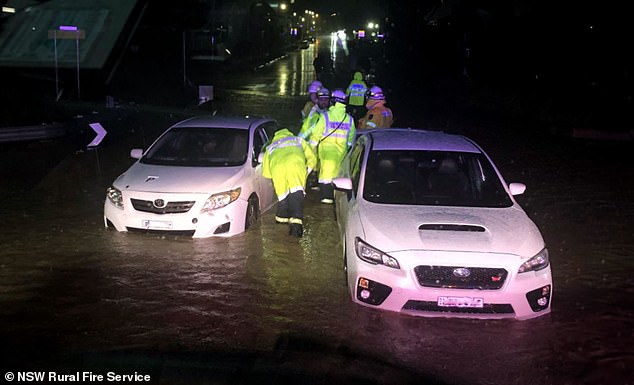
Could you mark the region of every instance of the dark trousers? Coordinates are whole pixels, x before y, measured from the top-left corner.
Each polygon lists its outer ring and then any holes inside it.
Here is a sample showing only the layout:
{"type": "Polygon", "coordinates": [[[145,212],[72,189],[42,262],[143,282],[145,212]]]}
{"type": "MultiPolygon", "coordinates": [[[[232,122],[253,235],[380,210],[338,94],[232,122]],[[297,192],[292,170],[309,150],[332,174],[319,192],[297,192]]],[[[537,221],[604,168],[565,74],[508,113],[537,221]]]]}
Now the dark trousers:
{"type": "Polygon", "coordinates": [[[367,111],[366,107],[364,105],[358,106],[348,105],[347,108],[347,112],[352,116],[354,120],[356,125],[359,119],[363,117],[367,111]]]}
{"type": "Polygon", "coordinates": [[[303,191],[296,191],[286,196],[283,200],[279,201],[277,206],[276,217],[281,218],[287,218],[291,222],[298,222],[299,219],[299,225],[303,219],[304,193],[303,191]]]}
{"type": "Polygon", "coordinates": [[[320,199],[327,199],[334,200],[334,187],[332,183],[321,183],[319,184],[320,190],[320,199]]]}

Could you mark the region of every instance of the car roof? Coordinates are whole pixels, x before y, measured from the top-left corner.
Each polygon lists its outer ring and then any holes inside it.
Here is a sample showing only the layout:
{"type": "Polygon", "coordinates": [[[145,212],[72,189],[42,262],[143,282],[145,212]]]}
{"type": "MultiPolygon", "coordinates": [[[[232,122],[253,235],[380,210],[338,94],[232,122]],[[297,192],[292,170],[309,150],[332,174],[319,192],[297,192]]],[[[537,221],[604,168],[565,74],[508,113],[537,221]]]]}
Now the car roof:
{"type": "Polygon", "coordinates": [[[404,128],[384,128],[368,131],[367,134],[372,140],[372,150],[416,150],[439,151],[449,151],[464,152],[481,153],[482,151],[474,142],[464,136],[446,133],[439,131],[424,130],[404,128]]]}
{"type": "Polygon", "coordinates": [[[252,126],[258,125],[267,122],[273,121],[273,119],[256,116],[250,116],[246,115],[242,116],[218,115],[203,115],[199,116],[195,116],[177,123],[171,127],[207,127],[212,128],[217,127],[226,128],[247,129],[252,126]]]}

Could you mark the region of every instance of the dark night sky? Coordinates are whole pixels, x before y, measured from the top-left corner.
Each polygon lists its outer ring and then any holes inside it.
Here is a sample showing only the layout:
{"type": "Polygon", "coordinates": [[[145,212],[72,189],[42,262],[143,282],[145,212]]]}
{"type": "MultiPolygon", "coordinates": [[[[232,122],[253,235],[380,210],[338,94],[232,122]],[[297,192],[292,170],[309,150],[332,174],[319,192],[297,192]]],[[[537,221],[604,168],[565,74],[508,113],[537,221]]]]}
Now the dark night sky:
{"type": "Polygon", "coordinates": [[[335,12],[342,14],[346,21],[352,23],[361,23],[369,19],[373,19],[377,21],[384,16],[388,1],[378,0],[344,0],[346,1],[326,0],[317,1],[311,0],[296,0],[296,7],[300,9],[303,8],[314,10],[325,17],[335,12]]]}

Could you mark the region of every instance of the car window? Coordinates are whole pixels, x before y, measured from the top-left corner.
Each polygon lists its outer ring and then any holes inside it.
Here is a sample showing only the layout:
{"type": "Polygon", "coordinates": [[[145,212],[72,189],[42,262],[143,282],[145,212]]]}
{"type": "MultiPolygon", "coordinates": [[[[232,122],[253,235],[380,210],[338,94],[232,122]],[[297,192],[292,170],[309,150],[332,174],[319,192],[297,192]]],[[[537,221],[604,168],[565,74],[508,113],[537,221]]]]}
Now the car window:
{"type": "Polygon", "coordinates": [[[275,121],[271,121],[264,124],[261,126],[264,128],[265,134],[267,139],[273,137],[275,133],[279,128],[279,124],[275,121]]]}
{"type": "Polygon", "coordinates": [[[194,127],[176,127],[163,134],[159,139],[147,152],[142,158],[140,163],[160,165],[199,167],[219,167],[238,166],[244,164],[246,160],[248,141],[248,130],[241,129],[194,127]]]}
{"type": "Polygon", "coordinates": [[[374,203],[432,205],[482,207],[511,207],[512,202],[502,183],[490,162],[483,154],[454,152],[430,151],[370,151],[365,172],[363,198],[374,203]]]}
{"type": "Polygon", "coordinates": [[[349,172],[353,187],[353,193],[356,192],[359,184],[360,175],[361,163],[362,158],[365,151],[365,141],[359,139],[354,146],[351,152],[350,159],[350,168],[349,172]]]}
{"type": "Polygon", "coordinates": [[[255,167],[257,164],[257,160],[260,153],[268,141],[268,137],[265,126],[261,126],[256,129],[254,133],[252,153],[252,158],[253,160],[252,165],[255,167]]]}

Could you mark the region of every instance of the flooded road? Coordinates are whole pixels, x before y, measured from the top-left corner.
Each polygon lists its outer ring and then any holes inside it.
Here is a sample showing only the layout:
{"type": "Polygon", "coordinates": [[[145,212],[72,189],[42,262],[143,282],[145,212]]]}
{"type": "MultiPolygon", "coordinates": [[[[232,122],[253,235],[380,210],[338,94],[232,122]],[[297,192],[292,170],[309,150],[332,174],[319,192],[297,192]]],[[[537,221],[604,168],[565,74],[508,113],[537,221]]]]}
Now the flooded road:
{"type": "MultiPolygon", "coordinates": [[[[56,369],[61,372],[116,370],[122,374],[149,373],[155,383],[335,383],[426,384],[633,384],[634,295],[634,173],[630,143],[581,142],[506,128],[484,127],[457,129],[475,139],[488,151],[509,182],[524,181],[529,189],[518,199],[542,231],[550,251],[555,289],[552,314],[528,321],[422,318],[381,312],[351,304],[344,283],[339,239],[332,206],[320,205],[315,191],[309,191],[305,209],[305,236],[299,240],[288,236],[286,227],[274,224],[273,211],[266,212],[250,232],[228,239],[193,239],[171,236],[120,233],[105,230],[102,217],[105,187],[133,162],[128,155],[131,147],[141,147],[179,117],[170,112],[140,112],[118,122],[119,135],[98,150],[71,152],[45,174],[21,183],[2,183],[0,247],[0,318],[3,346],[3,371],[56,369]]],[[[225,112],[247,107],[251,113],[272,115],[289,127],[298,119],[306,83],[312,80],[309,51],[300,51],[240,80],[241,87],[219,86],[218,93],[233,103],[222,107],[225,112]]],[[[24,156],[23,172],[28,172],[28,156],[58,156],[51,151],[24,146],[4,150],[2,156],[24,156]]],[[[7,177],[19,179],[19,169],[7,177]]]]}

